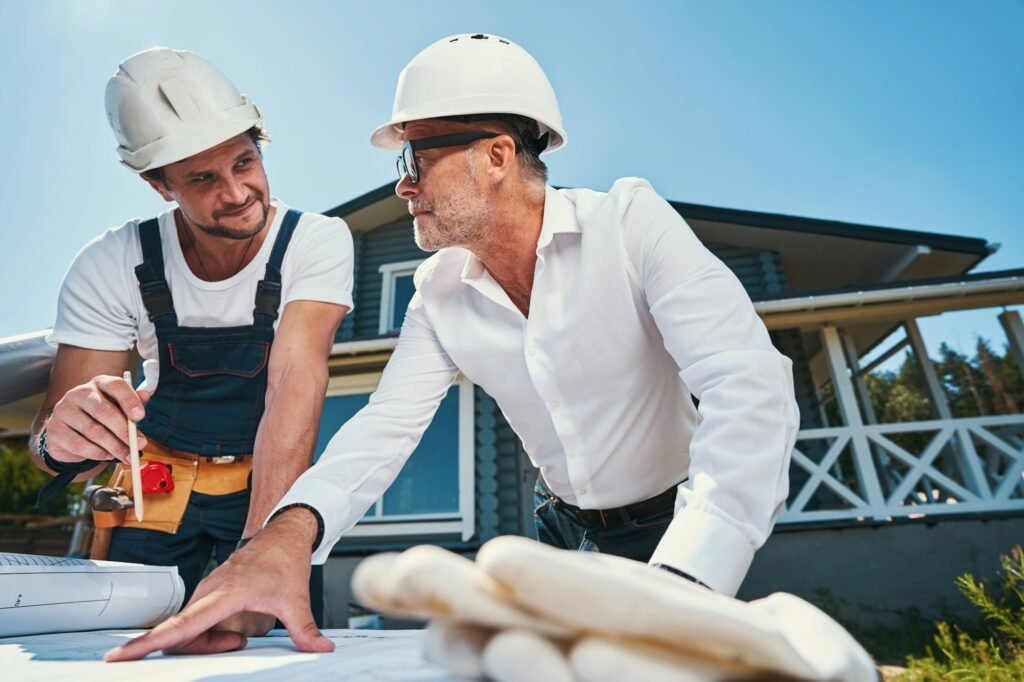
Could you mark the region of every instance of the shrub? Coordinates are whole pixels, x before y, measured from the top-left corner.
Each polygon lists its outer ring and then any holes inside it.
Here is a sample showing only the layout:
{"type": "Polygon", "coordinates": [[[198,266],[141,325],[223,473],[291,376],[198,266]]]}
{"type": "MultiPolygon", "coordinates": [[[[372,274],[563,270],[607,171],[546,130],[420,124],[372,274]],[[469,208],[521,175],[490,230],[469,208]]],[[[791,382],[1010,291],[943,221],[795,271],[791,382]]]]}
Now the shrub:
{"type": "Polygon", "coordinates": [[[946,622],[938,623],[934,643],[938,653],[929,648],[927,657],[918,659],[911,656],[908,660],[908,669],[901,679],[911,682],[922,682],[964,680],[983,680],[987,682],[1005,682],[1024,680],[1024,551],[1017,546],[1009,556],[1002,556],[999,586],[990,591],[986,585],[969,574],[959,577],[956,583],[959,590],[980,612],[984,620],[984,631],[979,634],[972,634],[946,622]]]}

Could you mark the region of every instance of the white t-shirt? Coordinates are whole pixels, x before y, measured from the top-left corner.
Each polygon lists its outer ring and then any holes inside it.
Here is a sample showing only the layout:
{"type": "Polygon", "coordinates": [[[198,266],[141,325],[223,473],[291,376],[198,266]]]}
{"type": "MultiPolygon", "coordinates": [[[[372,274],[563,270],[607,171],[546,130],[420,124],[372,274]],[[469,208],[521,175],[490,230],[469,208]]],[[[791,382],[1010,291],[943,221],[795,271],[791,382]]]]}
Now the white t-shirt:
{"type": "MultiPolygon", "coordinates": [[[[114,351],[129,350],[136,344],[143,360],[148,389],[154,389],[159,372],[156,331],[144,308],[134,268],[143,261],[138,219],[108,230],[85,245],[74,259],[61,286],[55,327],[47,339],[52,344],[66,344],[90,349],[114,351]]],[[[257,284],[262,279],[288,205],[273,197],[271,202],[277,209],[268,233],[258,253],[239,273],[225,280],[208,282],[198,278],[188,267],[179,242],[172,208],[158,217],[166,279],[171,291],[180,327],[227,327],[252,324],[257,284]]],[[[282,294],[280,312],[293,300],[322,301],[352,308],[353,248],[351,235],[344,220],[304,212],[296,227],[282,263],[282,294]]]]}

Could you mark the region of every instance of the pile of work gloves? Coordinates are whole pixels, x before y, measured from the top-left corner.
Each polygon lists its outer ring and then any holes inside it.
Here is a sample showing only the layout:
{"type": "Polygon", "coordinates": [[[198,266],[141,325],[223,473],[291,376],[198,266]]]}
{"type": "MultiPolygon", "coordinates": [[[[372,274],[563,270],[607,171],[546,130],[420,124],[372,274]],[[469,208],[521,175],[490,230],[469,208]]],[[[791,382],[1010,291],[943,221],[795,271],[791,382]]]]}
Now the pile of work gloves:
{"type": "Polygon", "coordinates": [[[559,550],[518,536],[502,536],[483,545],[474,562],[435,546],[422,545],[398,554],[378,554],[361,562],[351,584],[361,604],[392,616],[430,620],[424,639],[425,657],[462,678],[487,678],[501,682],[621,682],[628,680],[687,682],[752,679],[874,681],[879,678],[870,656],[837,622],[809,603],[783,592],[746,604],[646,564],[600,553],[559,550]]]}

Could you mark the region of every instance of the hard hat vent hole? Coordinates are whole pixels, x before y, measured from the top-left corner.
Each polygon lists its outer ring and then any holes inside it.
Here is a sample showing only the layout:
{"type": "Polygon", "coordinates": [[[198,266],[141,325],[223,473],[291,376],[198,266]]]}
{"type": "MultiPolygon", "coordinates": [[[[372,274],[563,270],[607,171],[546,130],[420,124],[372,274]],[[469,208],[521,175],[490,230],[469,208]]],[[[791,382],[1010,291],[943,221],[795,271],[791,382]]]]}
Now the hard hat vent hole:
{"type": "Polygon", "coordinates": [[[509,45],[510,43],[510,42],[505,40],[499,39],[499,42],[503,44],[509,45]]]}
{"type": "Polygon", "coordinates": [[[476,34],[471,36],[471,39],[481,39],[485,40],[490,38],[488,36],[484,34],[476,34]]]}
{"type": "Polygon", "coordinates": [[[454,38],[449,41],[451,43],[457,42],[460,39],[458,38],[454,38]]]}

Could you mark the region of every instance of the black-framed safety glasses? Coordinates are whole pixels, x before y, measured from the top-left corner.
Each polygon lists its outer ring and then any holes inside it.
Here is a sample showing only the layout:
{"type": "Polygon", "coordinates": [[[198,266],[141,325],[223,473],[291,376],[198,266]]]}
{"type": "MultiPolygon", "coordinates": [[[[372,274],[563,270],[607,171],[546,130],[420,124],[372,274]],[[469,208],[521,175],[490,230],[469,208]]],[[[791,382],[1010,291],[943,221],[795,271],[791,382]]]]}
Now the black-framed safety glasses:
{"type": "Polygon", "coordinates": [[[500,136],[503,133],[487,132],[464,133],[443,135],[407,141],[403,144],[400,155],[395,160],[400,181],[406,174],[412,184],[417,184],[421,177],[416,158],[416,153],[424,150],[467,145],[473,142],[483,139],[488,139],[500,136]]]}

